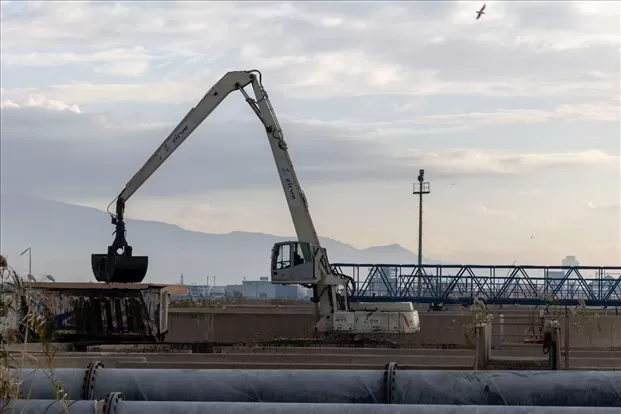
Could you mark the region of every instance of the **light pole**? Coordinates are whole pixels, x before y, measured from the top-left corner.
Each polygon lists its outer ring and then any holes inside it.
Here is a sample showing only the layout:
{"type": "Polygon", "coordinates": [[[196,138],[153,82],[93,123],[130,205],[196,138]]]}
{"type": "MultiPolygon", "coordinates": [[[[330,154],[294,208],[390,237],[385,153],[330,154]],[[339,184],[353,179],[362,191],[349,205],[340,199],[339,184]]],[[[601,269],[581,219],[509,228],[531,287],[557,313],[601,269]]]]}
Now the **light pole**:
{"type": "Polygon", "coordinates": [[[413,194],[419,195],[419,212],[418,235],[418,264],[417,273],[418,285],[417,289],[418,291],[418,295],[420,298],[422,285],[421,281],[422,269],[422,241],[423,207],[423,194],[430,194],[430,184],[428,181],[424,181],[424,169],[419,169],[418,183],[414,183],[413,187],[413,194]]]}
{"type": "Polygon", "coordinates": [[[31,247],[29,247],[23,251],[19,256],[20,257],[24,255],[24,254],[28,252],[28,257],[29,261],[28,268],[28,278],[31,279],[32,277],[32,260],[31,247]]]}

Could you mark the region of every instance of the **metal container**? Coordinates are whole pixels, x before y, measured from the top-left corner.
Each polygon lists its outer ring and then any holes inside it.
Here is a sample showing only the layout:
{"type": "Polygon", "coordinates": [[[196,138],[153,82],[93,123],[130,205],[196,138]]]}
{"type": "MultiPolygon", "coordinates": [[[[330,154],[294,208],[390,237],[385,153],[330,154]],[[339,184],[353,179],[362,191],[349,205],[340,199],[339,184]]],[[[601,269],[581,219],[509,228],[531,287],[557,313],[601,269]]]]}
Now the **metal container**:
{"type": "Polygon", "coordinates": [[[46,319],[54,342],[95,341],[144,341],[163,340],[168,330],[168,311],[169,297],[166,286],[160,285],[136,284],[65,283],[32,283],[27,292],[21,299],[19,312],[23,314],[27,311],[23,305],[29,302],[32,309],[46,319]]]}

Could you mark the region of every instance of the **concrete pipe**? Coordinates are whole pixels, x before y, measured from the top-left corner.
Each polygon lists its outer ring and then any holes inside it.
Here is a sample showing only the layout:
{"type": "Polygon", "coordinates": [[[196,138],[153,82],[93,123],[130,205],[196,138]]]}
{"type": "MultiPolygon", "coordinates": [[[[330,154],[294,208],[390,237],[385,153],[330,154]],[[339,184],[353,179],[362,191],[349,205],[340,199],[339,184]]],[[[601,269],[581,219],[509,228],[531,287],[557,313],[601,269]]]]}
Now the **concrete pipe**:
{"type": "Polygon", "coordinates": [[[439,404],[535,406],[621,407],[621,372],[612,371],[471,371],[399,371],[396,378],[394,394],[400,404],[439,404]]]}
{"type": "Polygon", "coordinates": [[[64,399],[69,400],[80,400],[91,399],[87,392],[97,368],[103,367],[98,362],[90,365],[86,370],[82,369],[53,369],[53,370],[33,368],[14,370],[12,374],[21,379],[21,383],[19,387],[19,392],[20,398],[26,399],[47,400],[56,400],[66,394],[64,399]]]}
{"type": "MultiPolygon", "coordinates": [[[[397,371],[395,364],[390,364],[386,371],[320,370],[207,370],[117,369],[95,368],[83,376],[90,381],[84,387],[83,399],[101,399],[112,392],[122,392],[127,401],[184,401],[263,402],[401,404],[475,405],[621,407],[621,372],[585,371],[482,371],[474,372],[452,371],[397,371]]],[[[55,393],[45,376],[36,376],[37,383],[30,382],[30,387],[37,390],[36,396],[47,394],[49,399],[55,398],[55,393]]],[[[73,378],[85,370],[57,369],[59,376],[73,378]]],[[[24,370],[23,375],[28,379],[28,373],[24,370]]]]}
{"type": "MultiPolygon", "coordinates": [[[[153,369],[109,369],[101,368],[94,371],[90,384],[82,388],[92,390],[87,398],[84,392],[78,399],[101,399],[112,392],[122,392],[126,400],[137,401],[210,401],[233,402],[288,402],[311,403],[382,403],[386,401],[384,376],[381,371],[337,371],[315,370],[300,371],[276,370],[175,370],[153,369]]],[[[43,370],[22,370],[22,375],[29,388],[36,390],[31,398],[55,399],[56,394],[43,370]]],[[[67,368],[53,370],[62,378],[72,378],[80,375],[86,377],[84,370],[67,368]]]]}
{"type": "MultiPolygon", "coordinates": [[[[112,396],[105,401],[70,401],[66,403],[61,403],[51,400],[18,400],[12,403],[7,412],[17,412],[25,414],[65,414],[67,405],[72,414],[260,414],[393,414],[397,412],[401,414],[580,414],[586,412],[584,407],[532,407],[518,406],[514,407],[500,406],[418,405],[401,405],[397,408],[387,404],[316,404],[294,403],[244,403],[216,402],[124,401],[120,398],[115,400],[112,396]]],[[[589,408],[588,413],[593,414],[618,414],[618,408],[589,408]]]]}

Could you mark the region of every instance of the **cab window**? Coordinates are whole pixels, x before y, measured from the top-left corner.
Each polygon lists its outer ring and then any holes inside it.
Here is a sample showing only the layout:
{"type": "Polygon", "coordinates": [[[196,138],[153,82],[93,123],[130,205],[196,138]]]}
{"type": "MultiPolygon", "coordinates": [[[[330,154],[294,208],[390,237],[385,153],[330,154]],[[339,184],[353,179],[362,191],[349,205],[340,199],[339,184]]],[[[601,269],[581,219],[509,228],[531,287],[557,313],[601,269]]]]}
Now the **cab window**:
{"type": "Polygon", "coordinates": [[[275,264],[276,270],[285,269],[291,267],[291,246],[288,244],[278,245],[278,251],[276,257],[276,262],[275,264]]]}

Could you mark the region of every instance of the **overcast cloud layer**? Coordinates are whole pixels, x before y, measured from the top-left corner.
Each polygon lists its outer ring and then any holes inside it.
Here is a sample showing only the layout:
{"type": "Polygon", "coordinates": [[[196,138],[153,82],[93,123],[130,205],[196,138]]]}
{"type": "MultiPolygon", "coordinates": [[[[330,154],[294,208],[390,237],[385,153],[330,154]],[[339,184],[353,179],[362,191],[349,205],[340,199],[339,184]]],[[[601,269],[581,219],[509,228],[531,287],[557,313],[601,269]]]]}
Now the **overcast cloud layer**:
{"type": "MultiPolygon", "coordinates": [[[[524,250],[523,259],[558,263],[561,254],[578,254],[592,261],[621,262],[619,210],[620,172],[620,2],[488,2],[484,18],[474,21],[477,4],[464,2],[270,2],[127,2],[2,2],[2,105],[1,190],[79,202],[103,209],[208,88],[228,70],[259,69],[278,115],[302,184],[317,198],[345,205],[363,189],[369,195],[399,186],[409,201],[411,185],[421,167],[442,188],[429,198],[428,237],[432,256],[468,257],[469,252],[489,248],[489,260],[524,250]],[[548,232],[549,241],[537,247],[535,257],[517,240],[507,243],[504,233],[523,227],[526,219],[531,227],[548,232]],[[486,245],[475,249],[467,239],[446,244],[453,231],[486,233],[486,245]],[[554,219],[563,222],[568,235],[557,241],[559,228],[549,225],[554,219]],[[572,231],[589,237],[570,237],[572,231]],[[454,223],[447,217],[463,217],[454,223]]],[[[181,224],[194,223],[195,230],[224,230],[208,220],[188,217],[210,214],[202,205],[248,208],[240,194],[267,191],[253,200],[270,211],[284,211],[284,201],[271,195],[280,188],[263,128],[240,94],[232,94],[135,197],[153,196],[138,214],[181,224]],[[159,207],[176,196],[184,217],[159,207]]],[[[356,216],[369,228],[363,233],[336,225],[343,217],[309,199],[323,235],[360,245],[399,242],[413,249],[415,244],[413,223],[405,230],[397,217],[411,217],[412,206],[396,200],[386,219],[367,221],[376,212],[365,201],[340,214],[356,216]]],[[[290,222],[263,220],[264,229],[240,216],[229,217],[226,229],[290,232],[290,222]]]]}

